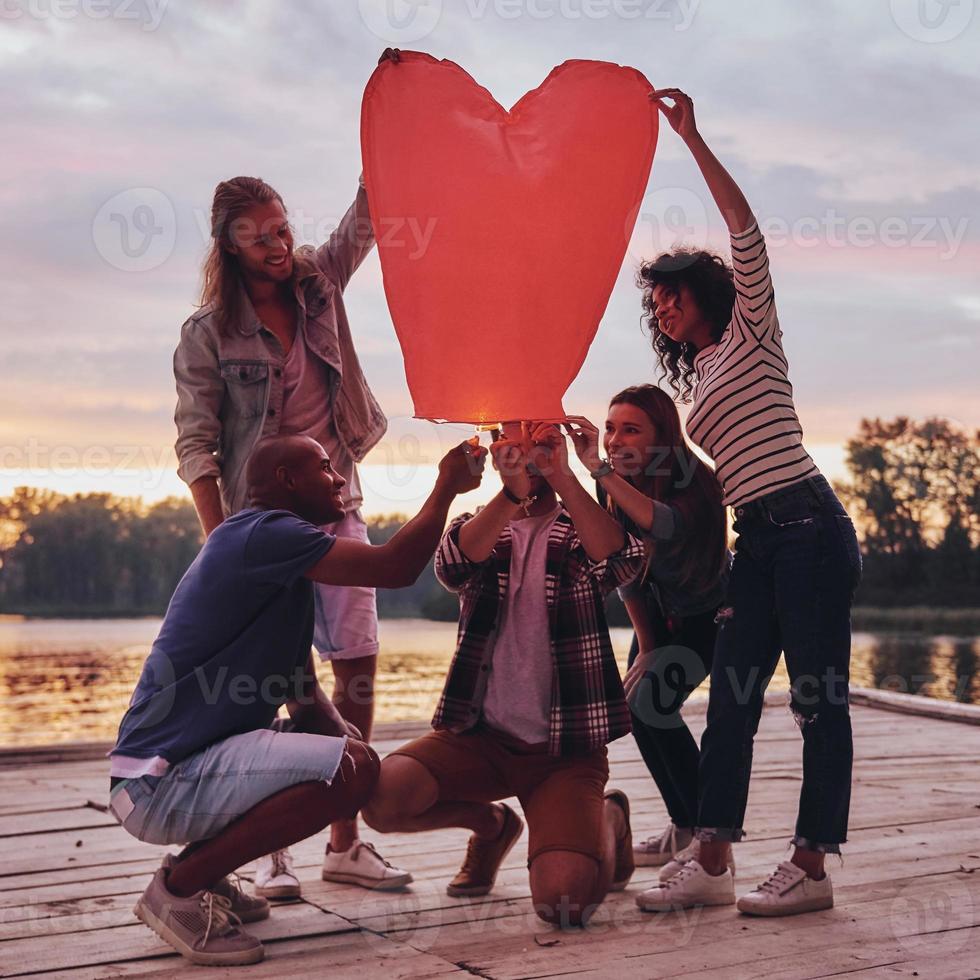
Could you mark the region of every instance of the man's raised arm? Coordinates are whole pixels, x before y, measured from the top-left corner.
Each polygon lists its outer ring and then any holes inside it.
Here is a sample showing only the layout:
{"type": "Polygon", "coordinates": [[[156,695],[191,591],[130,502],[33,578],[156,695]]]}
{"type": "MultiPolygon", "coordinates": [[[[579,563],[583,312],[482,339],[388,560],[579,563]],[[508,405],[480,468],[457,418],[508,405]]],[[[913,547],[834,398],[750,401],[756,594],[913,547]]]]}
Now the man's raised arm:
{"type": "Polygon", "coordinates": [[[346,586],[357,585],[390,588],[405,587],[414,583],[434,554],[445,526],[449,508],[456,496],[474,489],[480,485],[487,452],[485,448],[466,441],[450,451],[440,462],[439,473],[434,489],[417,515],[403,527],[384,545],[374,546],[338,537],[328,553],[305,574],[309,579],[326,584],[346,586]]]}

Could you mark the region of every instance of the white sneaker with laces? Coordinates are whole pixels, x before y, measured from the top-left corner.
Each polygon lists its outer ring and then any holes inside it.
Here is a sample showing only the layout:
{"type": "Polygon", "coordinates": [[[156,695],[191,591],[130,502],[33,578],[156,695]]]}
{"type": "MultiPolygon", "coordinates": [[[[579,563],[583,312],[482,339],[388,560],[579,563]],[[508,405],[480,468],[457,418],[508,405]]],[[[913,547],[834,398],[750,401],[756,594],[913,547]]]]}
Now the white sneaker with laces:
{"type": "Polygon", "coordinates": [[[291,855],[288,849],[281,849],[261,858],[256,863],[256,872],[254,882],[255,893],[261,897],[284,899],[301,897],[301,888],[299,880],[294,870],[291,855]]]}
{"type": "MultiPolygon", "coordinates": [[[[694,838],[687,846],[676,853],[673,859],[662,868],[659,874],[659,879],[662,883],[675,874],[691,859],[700,860],[700,839],[694,838]]],[[[729,847],[729,859],[727,865],[734,879],[736,871],[733,849],[729,847]]]]}
{"type": "Polygon", "coordinates": [[[751,915],[764,916],[784,916],[833,908],[833,892],[830,876],[826,873],[821,880],[811,879],[804,870],[789,862],[781,862],[765,882],[738,900],[737,907],[740,912],[751,915]]]}
{"type": "Polygon", "coordinates": [[[333,851],[328,843],[321,874],[323,880],[356,885],[375,890],[392,890],[401,888],[414,881],[411,873],[395,867],[383,858],[372,844],[356,839],[347,851],[333,851]]]}
{"type": "Polygon", "coordinates": [[[692,832],[690,828],[678,828],[673,822],[669,822],[664,830],[660,834],[649,837],[634,846],[634,861],[637,866],[660,866],[672,860],[676,853],[688,845],[692,838],[692,832]]]}
{"type": "Polygon", "coordinates": [[[643,911],[664,912],[701,906],[714,906],[735,904],[734,880],[730,870],[726,868],[722,875],[714,876],[707,873],[697,860],[691,859],[674,875],[658,886],[640,893],[636,897],[636,903],[643,911]]]}

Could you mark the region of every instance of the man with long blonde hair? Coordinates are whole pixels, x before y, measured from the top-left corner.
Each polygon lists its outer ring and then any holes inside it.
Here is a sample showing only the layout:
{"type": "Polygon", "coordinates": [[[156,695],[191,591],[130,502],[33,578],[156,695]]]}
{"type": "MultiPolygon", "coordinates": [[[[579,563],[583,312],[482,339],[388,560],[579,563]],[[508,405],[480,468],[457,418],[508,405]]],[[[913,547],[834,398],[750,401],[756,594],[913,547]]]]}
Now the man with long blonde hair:
{"type": "MultiPolygon", "coordinates": [[[[386,419],[361,372],[343,302],[343,289],[375,243],[363,178],[354,202],[326,244],[296,248],[283,199],[268,183],[256,177],[235,177],[216,186],[211,217],[212,244],[205,260],[202,306],[184,325],[174,359],[178,398],[176,414],[178,473],[188,484],[206,534],[246,505],[245,462],[258,440],[286,432],[309,436],[325,447],[335,469],[344,479],[344,517],[324,529],[332,535],[368,542],[357,465],[385,433],[386,419]]],[[[333,701],[343,717],[369,739],[373,720],[373,696],[378,648],[376,599],[373,587],[317,585],[314,645],[323,660],[330,660],[334,675],[333,701]]],[[[389,866],[371,845],[359,840],[356,819],[333,823],[322,878],[376,888],[397,888],[411,881],[411,874],[389,866]]],[[[285,850],[260,861],[256,882],[258,892],[268,897],[297,897],[301,888],[285,850]]],[[[397,59],[397,51],[381,55],[397,59]]]]}

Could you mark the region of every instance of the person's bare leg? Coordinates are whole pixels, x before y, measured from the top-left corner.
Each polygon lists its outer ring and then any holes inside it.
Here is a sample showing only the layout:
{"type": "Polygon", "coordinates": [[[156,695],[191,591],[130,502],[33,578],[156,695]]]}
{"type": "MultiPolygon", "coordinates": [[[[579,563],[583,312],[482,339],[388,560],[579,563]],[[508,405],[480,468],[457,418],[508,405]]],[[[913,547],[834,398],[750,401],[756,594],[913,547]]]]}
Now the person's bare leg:
{"type": "MultiPolygon", "coordinates": [[[[331,699],[344,719],[357,727],[365,742],[370,742],[373,727],[375,682],[377,655],[367,657],[331,661],[334,677],[334,686],[331,699]]],[[[331,825],[330,838],[331,849],[335,851],[347,851],[358,837],[358,827],[356,818],[348,820],[337,820],[331,825]]]]}
{"type": "Polygon", "coordinates": [[[709,875],[718,876],[725,873],[731,856],[731,844],[726,841],[702,841],[699,848],[699,863],[709,875]]]}
{"type": "Polygon", "coordinates": [[[825,876],[824,867],[825,853],[817,851],[799,848],[797,846],[791,859],[792,863],[806,872],[809,877],[816,880],[821,880],[825,876]]]}
{"type": "Polygon", "coordinates": [[[363,808],[363,817],[368,826],[382,833],[399,832],[416,832],[453,827],[468,828],[479,837],[494,841],[502,832],[504,812],[500,804],[468,802],[438,802],[439,789],[437,781],[421,763],[407,756],[394,755],[382,761],[380,774],[373,796],[363,808]]]}
{"type": "Polygon", "coordinates": [[[179,856],[167,879],[167,890],[180,897],[187,897],[207,888],[239,867],[266,854],[312,836],[334,820],[351,817],[369,799],[378,777],[380,763],[375,752],[363,742],[348,741],[348,750],[331,785],[321,781],[298,783],[267,798],[242,815],[215,837],[188,846],[179,856]]]}
{"type": "Polygon", "coordinates": [[[612,883],[615,867],[616,845],[626,831],[625,818],[622,808],[607,798],[604,803],[604,822],[602,830],[602,849],[600,861],[579,852],[555,850],[539,854],[531,864],[530,877],[532,900],[537,915],[545,921],[566,928],[585,925],[605,898],[612,883]]]}

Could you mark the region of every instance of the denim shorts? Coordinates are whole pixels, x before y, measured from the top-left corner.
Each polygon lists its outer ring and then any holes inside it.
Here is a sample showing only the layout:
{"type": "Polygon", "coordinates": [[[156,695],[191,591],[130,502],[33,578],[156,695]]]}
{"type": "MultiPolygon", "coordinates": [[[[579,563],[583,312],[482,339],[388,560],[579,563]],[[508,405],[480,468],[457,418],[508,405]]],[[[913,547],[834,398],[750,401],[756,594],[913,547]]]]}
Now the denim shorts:
{"type": "Polygon", "coordinates": [[[224,739],[170,767],[163,776],[144,776],[124,781],[111,789],[109,810],[132,836],[151,844],[183,844],[211,838],[263,800],[297,783],[315,781],[331,783],[339,767],[346,747],[346,737],[334,737],[303,733],[285,733],[262,729],[224,739]]]}

